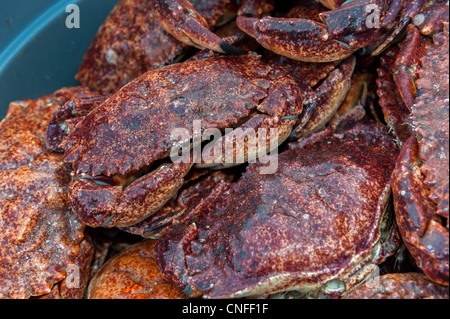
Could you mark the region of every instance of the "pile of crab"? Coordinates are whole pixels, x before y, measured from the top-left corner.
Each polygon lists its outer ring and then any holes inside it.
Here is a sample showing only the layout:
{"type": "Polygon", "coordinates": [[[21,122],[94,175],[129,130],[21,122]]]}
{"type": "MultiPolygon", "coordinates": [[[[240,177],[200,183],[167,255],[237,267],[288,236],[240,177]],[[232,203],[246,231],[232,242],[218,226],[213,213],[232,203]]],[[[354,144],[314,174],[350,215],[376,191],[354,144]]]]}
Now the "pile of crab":
{"type": "Polygon", "coordinates": [[[0,126],[0,298],[448,298],[449,270],[449,57],[448,0],[358,0],[282,1],[260,0],[120,0],[104,22],[92,42],[76,75],[81,86],[64,88],[35,100],[13,101],[0,126]]]}

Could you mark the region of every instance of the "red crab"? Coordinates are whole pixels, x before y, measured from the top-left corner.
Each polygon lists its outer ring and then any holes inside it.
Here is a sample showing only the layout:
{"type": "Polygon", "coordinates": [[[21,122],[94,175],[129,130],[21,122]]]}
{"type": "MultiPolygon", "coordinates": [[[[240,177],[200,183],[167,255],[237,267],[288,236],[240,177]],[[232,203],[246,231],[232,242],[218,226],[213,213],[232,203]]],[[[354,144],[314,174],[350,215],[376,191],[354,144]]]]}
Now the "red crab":
{"type": "MultiPolygon", "coordinates": [[[[295,129],[299,133],[313,114],[332,113],[345,96],[355,64],[353,57],[341,63],[323,83],[316,93],[307,85],[299,86],[285,70],[274,65],[262,63],[259,56],[247,55],[238,57],[226,57],[216,56],[206,59],[189,61],[151,71],[132,81],[115,94],[66,104],[56,113],[49,126],[47,139],[50,146],[55,149],[67,135],[61,147],[66,151],[65,159],[74,169],[70,192],[71,206],[84,222],[93,227],[128,227],[143,221],[159,210],[176,195],[193,163],[168,163],[169,155],[175,144],[170,138],[172,131],[179,128],[190,128],[195,120],[203,120],[205,130],[212,129],[241,128],[240,135],[250,130],[277,128],[277,136],[267,136],[267,145],[259,147],[258,154],[269,152],[285,141],[295,129]],[[300,120],[303,105],[307,106],[300,120]]],[[[235,142],[225,136],[217,143],[230,152],[215,153],[209,162],[205,162],[203,155],[196,167],[228,167],[236,162],[227,163],[228,158],[237,158],[235,142]]],[[[257,151],[244,145],[244,162],[257,151]]],[[[324,123],[318,120],[310,127],[311,131],[324,123]]],[[[321,120],[326,120],[332,115],[325,115],[321,120]]]]}
{"type": "Polygon", "coordinates": [[[62,162],[62,155],[50,152],[45,145],[46,128],[52,116],[61,104],[77,96],[93,96],[86,88],[74,87],[59,90],[53,94],[47,95],[35,100],[19,100],[11,103],[6,118],[0,122],[0,241],[2,245],[0,252],[0,298],[28,298],[32,297],[51,298],[82,298],[86,287],[92,254],[92,246],[84,231],[86,227],[71,210],[67,194],[70,181],[70,173],[62,162]]]}
{"type": "MultiPolygon", "coordinates": [[[[183,178],[191,169],[194,160],[174,163],[168,160],[176,141],[171,138],[172,131],[179,128],[190,129],[190,139],[194,138],[192,130],[193,120],[203,120],[202,130],[227,127],[258,128],[278,128],[278,135],[271,142],[272,147],[279,145],[290,135],[302,110],[304,93],[284,70],[261,63],[259,57],[249,55],[240,57],[215,57],[210,59],[177,64],[151,71],[130,83],[99,105],[93,104],[93,110],[80,120],[64,141],[62,147],[65,151],[65,161],[71,164],[74,170],[70,191],[71,206],[82,220],[91,226],[126,227],[141,221],[157,211],[174,196],[183,184],[183,178]]],[[[54,127],[50,126],[48,140],[53,141],[54,127]]],[[[66,119],[68,107],[63,107],[61,111],[66,119]]]]}
{"type": "MultiPolygon", "coordinates": [[[[154,0],[121,0],[114,8],[101,26],[86,53],[76,77],[82,85],[86,86],[104,95],[113,93],[135,78],[149,70],[161,67],[177,61],[187,53],[189,46],[179,41],[163,29],[156,15],[154,0]]],[[[233,17],[236,13],[231,0],[193,0],[192,5],[204,16],[203,25],[208,29],[233,17]]]]}
{"type": "Polygon", "coordinates": [[[448,195],[449,187],[448,175],[449,147],[449,112],[448,55],[449,45],[448,24],[444,24],[444,30],[434,36],[434,43],[427,46],[425,51],[420,60],[420,66],[418,72],[418,78],[415,82],[417,92],[411,110],[410,120],[412,127],[413,135],[404,143],[393,177],[394,200],[398,223],[406,246],[418,265],[429,278],[442,285],[448,285],[449,271],[448,195]]]}
{"type": "Polygon", "coordinates": [[[416,273],[399,273],[397,274],[388,274],[378,277],[373,278],[354,290],[343,296],[343,299],[449,299],[449,292],[448,287],[439,285],[430,280],[422,274],[416,273]]]}
{"type": "MultiPolygon", "coordinates": [[[[352,54],[358,50],[364,48],[376,55],[384,50],[414,18],[420,11],[425,1],[421,0],[416,1],[396,0],[392,1],[382,0],[356,0],[352,1],[319,1],[333,10],[321,12],[315,19],[301,15],[297,17],[281,18],[267,17],[260,19],[239,16],[237,22],[240,28],[255,39],[267,49],[296,60],[311,62],[323,62],[340,60],[352,54]]],[[[302,5],[307,7],[312,4],[307,4],[302,5]]]]}
{"type": "Polygon", "coordinates": [[[136,244],[122,251],[117,255],[107,261],[90,281],[87,296],[88,299],[177,299],[186,298],[182,291],[166,280],[161,275],[159,270],[156,266],[154,246],[155,248],[155,240],[148,240],[136,244]]]}
{"type": "Polygon", "coordinates": [[[272,175],[260,175],[257,170],[261,163],[250,164],[245,173],[236,183],[230,184],[223,183],[184,218],[169,227],[157,243],[157,261],[163,276],[181,288],[191,297],[220,298],[262,296],[282,291],[297,290],[309,296],[329,295],[336,297],[362,281],[374,270],[374,266],[394,252],[399,242],[398,234],[393,230],[392,215],[386,210],[390,193],[390,177],[398,152],[387,132],[381,125],[373,124],[357,125],[350,130],[333,134],[329,130],[318,133],[300,142],[290,144],[290,149],[280,154],[278,171],[272,175]]]}

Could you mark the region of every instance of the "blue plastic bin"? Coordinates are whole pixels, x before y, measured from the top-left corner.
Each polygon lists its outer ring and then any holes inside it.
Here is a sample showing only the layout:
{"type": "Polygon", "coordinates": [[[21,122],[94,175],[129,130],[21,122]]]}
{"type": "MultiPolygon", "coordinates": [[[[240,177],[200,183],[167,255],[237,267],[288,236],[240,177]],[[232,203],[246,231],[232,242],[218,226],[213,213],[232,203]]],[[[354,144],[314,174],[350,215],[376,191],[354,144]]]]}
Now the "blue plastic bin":
{"type": "Polygon", "coordinates": [[[78,85],[78,81],[74,78],[84,55],[96,32],[118,0],[59,0],[0,0],[0,120],[4,118],[10,102],[19,99],[33,99],[43,95],[51,93],[64,86],[78,85]],[[68,28],[65,21],[74,22],[69,16],[74,13],[73,9],[66,12],[66,7],[75,3],[79,9],[79,28],[68,28]]]}

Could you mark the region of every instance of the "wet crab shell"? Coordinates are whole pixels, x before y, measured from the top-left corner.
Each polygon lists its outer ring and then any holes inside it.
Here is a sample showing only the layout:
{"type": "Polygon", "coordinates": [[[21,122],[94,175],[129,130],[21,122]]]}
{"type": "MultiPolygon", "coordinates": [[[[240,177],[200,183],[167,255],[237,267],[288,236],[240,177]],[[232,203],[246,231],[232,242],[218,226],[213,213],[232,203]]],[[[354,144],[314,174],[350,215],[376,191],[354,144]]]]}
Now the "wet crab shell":
{"type": "MultiPolygon", "coordinates": [[[[149,70],[173,63],[189,50],[189,46],[177,40],[164,30],[160,25],[154,14],[151,1],[121,0],[113,9],[102,25],[88,48],[76,77],[82,85],[87,86],[103,95],[114,93],[130,81],[149,70]]],[[[212,27],[216,24],[225,11],[225,7],[231,0],[217,0],[213,1],[195,0],[193,4],[205,18],[212,27]]]]}
{"type": "Polygon", "coordinates": [[[116,174],[125,175],[149,165],[156,160],[169,156],[171,148],[176,142],[169,137],[175,129],[184,128],[192,131],[193,120],[201,120],[204,129],[232,127],[250,116],[255,112],[260,111],[250,119],[257,123],[267,118],[274,118],[274,123],[281,127],[295,126],[296,120],[289,116],[299,116],[302,110],[302,93],[289,75],[280,69],[261,63],[258,56],[247,55],[238,57],[214,57],[210,59],[176,64],[148,72],[127,85],[94,110],[80,122],[64,141],[61,146],[65,151],[65,161],[72,164],[76,175],[84,173],[92,176],[103,175],[110,176],[116,174]],[[271,93],[270,103],[264,103],[264,109],[258,108],[271,93]]]}
{"type": "Polygon", "coordinates": [[[410,120],[415,134],[407,142],[401,152],[393,177],[394,200],[399,228],[406,245],[417,264],[429,278],[440,284],[449,285],[449,233],[448,229],[449,195],[449,112],[448,55],[449,45],[448,24],[445,29],[434,37],[434,44],[428,47],[428,52],[421,60],[422,67],[419,71],[419,78],[416,82],[418,90],[417,97],[412,108],[410,120]]]}
{"type": "MultiPolygon", "coordinates": [[[[82,119],[69,134],[60,147],[66,151],[63,159],[73,167],[73,177],[70,187],[71,206],[84,222],[93,227],[127,227],[142,221],[155,213],[173,197],[184,183],[184,179],[199,154],[194,150],[191,158],[189,142],[181,162],[170,161],[172,149],[181,143],[202,140],[204,131],[213,129],[220,130],[241,127],[240,134],[250,128],[254,133],[260,128],[265,128],[264,134],[271,134],[270,141],[258,146],[265,152],[273,149],[289,137],[303,107],[303,94],[291,76],[281,68],[262,63],[259,56],[247,55],[238,57],[230,56],[217,56],[208,59],[181,63],[150,71],[129,83],[82,119]],[[194,121],[201,121],[201,132],[194,132],[194,121]],[[180,141],[178,134],[181,128],[185,134],[180,141]],[[277,128],[276,134],[269,132],[268,128],[277,128]]],[[[216,166],[236,165],[233,163],[213,162],[216,166]]],[[[237,147],[231,147],[226,151],[238,152],[237,147]]],[[[197,165],[211,165],[198,160],[197,165]]],[[[224,162],[227,156],[218,155],[224,162]]]]}
{"type": "Polygon", "coordinates": [[[44,144],[46,128],[53,114],[61,104],[76,96],[88,96],[93,93],[83,88],[63,88],[54,94],[34,100],[24,100],[11,103],[6,117],[0,124],[0,240],[2,244],[0,251],[0,298],[26,298],[48,294],[55,284],[65,279],[80,252],[80,244],[83,240],[85,226],[70,209],[67,194],[67,190],[71,175],[62,161],[62,155],[49,152],[44,144]]]}
{"type": "Polygon", "coordinates": [[[275,175],[259,175],[259,164],[251,164],[241,179],[233,185],[225,185],[209,199],[198,206],[186,221],[170,226],[157,243],[157,262],[164,276],[176,284],[192,297],[219,298],[258,296],[289,290],[299,290],[317,296],[318,291],[336,296],[363,279],[370,267],[392,253],[395,245],[386,245],[392,233],[387,228],[385,211],[390,192],[390,177],[398,151],[381,125],[372,124],[335,135],[317,134],[303,142],[291,144],[291,149],[280,154],[278,170],[275,175]]]}
{"type": "Polygon", "coordinates": [[[449,299],[449,292],[448,287],[439,285],[430,280],[422,274],[418,273],[400,273],[396,274],[388,274],[373,278],[353,291],[343,297],[343,299],[449,299]]]}
{"type": "Polygon", "coordinates": [[[133,79],[153,67],[158,67],[167,63],[186,50],[186,47],[163,30],[153,16],[151,8],[148,1],[123,0],[116,5],[104,22],[88,48],[76,77],[82,85],[88,86],[102,94],[111,94],[133,79]]]}
{"type": "Polygon", "coordinates": [[[70,268],[67,277],[63,280],[54,285],[50,293],[32,298],[43,299],[83,299],[85,295],[91,276],[91,264],[95,253],[90,236],[86,236],[80,244],[80,250],[73,263],[74,267],[70,268]]]}
{"type": "Polygon", "coordinates": [[[162,277],[155,261],[154,240],[148,240],[136,244],[124,250],[117,255],[110,259],[103,265],[90,282],[87,295],[87,299],[182,299],[186,297],[183,292],[162,277]]]}

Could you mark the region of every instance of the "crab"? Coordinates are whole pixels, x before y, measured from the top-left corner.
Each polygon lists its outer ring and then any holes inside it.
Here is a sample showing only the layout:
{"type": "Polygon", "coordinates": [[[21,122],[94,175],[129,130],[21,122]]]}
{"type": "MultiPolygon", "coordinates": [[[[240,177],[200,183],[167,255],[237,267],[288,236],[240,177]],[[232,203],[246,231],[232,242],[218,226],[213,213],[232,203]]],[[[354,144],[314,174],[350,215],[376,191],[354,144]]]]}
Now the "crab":
{"type": "MultiPolygon", "coordinates": [[[[64,159],[73,169],[69,196],[72,208],[85,223],[93,227],[125,227],[138,223],[157,211],[173,197],[184,183],[183,179],[193,166],[197,155],[186,154],[179,162],[170,161],[173,148],[184,141],[177,141],[170,137],[173,130],[179,128],[190,129],[188,140],[201,139],[204,132],[209,129],[223,129],[228,127],[265,128],[278,128],[278,135],[271,139],[270,147],[276,147],[289,136],[303,108],[303,94],[289,75],[282,69],[260,63],[260,57],[249,55],[238,57],[214,57],[210,59],[177,64],[151,71],[134,80],[92,110],[80,120],[60,145],[65,151],[64,159]],[[203,120],[202,134],[192,132],[192,123],[196,120],[203,120]]],[[[61,112],[66,113],[68,109],[63,107],[61,112]]]]}
{"type": "Polygon", "coordinates": [[[431,1],[426,3],[419,14],[415,18],[412,24],[409,24],[406,29],[406,36],[396,45],[391,46],[380,58],[380,66],[378,69],[378,77],[377,81],[378,88],[377,92],[380,98],[379,103],[382,108],[385,120],[395,136],[400,147],[402,146],[413,133],[409,118],[416,99],[417,93],[416,81],[418,80],[421,67],[421,58],[427,54],[429,47],[433,44],[432,37],[444,29],[444,23],[448,23],[448,5],[440,2],[431,1]],[[443,12],[447,12],[446,16],[441,15],[443,12]],[[437,22],[436,17],[442,18],[437,22]]]}
{"type": "Polygon", "coordinates": [[[410,25],[408,28],[408,34],[400,44],[404,47],[394,46],[388,49],[380,58],[380,66],[377,70],[378,74],[377,85],[377,93],[379,97],[379,103],[382,109],[385,121],[396,138],[397,142],[401,148],[413,133],[412,129],[408,122],[411,110],[411,101],[407,105],[403,96],[410,100],[412,95],[416,94],[412,88],[410,79],[417,73],[413,69],[419,65],[419,60],[422,55],[416,54],[416,50],[426,50],[427,43],[426,39],[423,39],[416,33],[417,29],[410,25]],[[404,78],[400,79],[400,74],[407,75],[406,79],[404,78]],[[404,85],[401,89],[396,84],[397,82],[404,85]],[[410,60],[405,62],[405,57],[410,60]],[[413,70],[412,72],[407,70],[413,70]]]}
{"type": "MultiPolygon", "coordinates": [[[[190,46],[177,40],[163,29],[156,16],[153,1],[121,0],[110,13],[96,34],[86,53],[76,76],[82,85],[88,87],[102,95],[112,94],[135,78],[149,70],[161,67],[180,60],[188,51],[190,46]]],[[[195,8],[200,12],[204,18],[205,27],[209,29],[232,18],[236,13],[231,0],[196,0],[192,2],[195,8]]]]}
{"type": "Polygon", "coordinates": [[[427,7],[413,25],[408,25],[407,36],[400,46],[390,48],[381,59],[378,82],[380,101],[388,123],[392,128],[402,149],[392,180],[396,216],[404,242],[419,268],[432,280],[441,285],[448,285],[449,272],[448,198],[448,152],[449,131],[448,120],[449,116],[448,95],[448,19],[438,24],[443,28],[439,31],[430,21],[434,21],[432,12],[439,16],[445,6],[438,2],[427,7]],[[434,36],[433,41],[425,36],[434,36]]]}
{"type": "Polygon", "coordinates": [[[53,114],[65,102],[77,96],[92,97],[93,93],[84,88],[71,87],[61,89],[54,93],[34,100],[20,100],[11,103],[6,117],[0,124],[0,240],[2,244],[0,251],[0,298],[82,298],[87,284],[89,267],[92,256],[92,245],[85,233],[85,224],[71,211],[67,194],[70,180],[70,173],[62,162],[62,155],[50,152],[45,145],[46,128],[53,114]]]}
{"type": "MultiPolygon", "coordinates": [[[[176,144],[170,138],[171,131],[180,128],[189,128],[195,120],[202,120],[206,125],[200,135],[187,137],[194,142],[210,129],[232,128],[237,129],[212,143],[215,148],[224,150],[208,155],[209,161],[202,155],[195,167],[220,169],[238,164],[239,146],[232,136],[244,141],[242,161],[271,152],[295,132],[304,132],[303,127],[318,108],[324,112],[335,108],[345,96],[355,64],[355,58],[351,57],[341,63],[321,85],[317,95],[308,85],[299,86],[285,70],[274,65],[262,63],[260,57],[249,54],[245,56],[214,56],[207,59],[189,61],[148,72],[111,96],[88,99],[88,103],[67,103],[56,113],[49,126],[47,139],[49,145],[60,147],[66,151],[65,159],[74,169],[70,192],[71,206],[83,221],[93,227],[131,227],[147,219],[160,210],[174,197],[185,182],[184,178],[192,168],[194,161],[169,162],[168,157],[176,144]],[[251,148],[245,140],[248,130],[257,131],[261,128],[264,133],[258,134],[257,148],[251,148]],[[278,129],[274,136],[269,129],[278,129]],[[205,78],[205,69],[211,70],[205,78]]],[[[316,121],[314,127],[323,123],[316,121]]]]}
{"type": "MultiPolygon", "coordinates": [[[[346,2],[338,1],[319,1],[329,8],[322,7],[311,1],[307,1],[292,10],[288,17],[279,18],[269,17],[259,17],[271,12],[264,13],[260,10],[248,10],[248,12],[260,12],[259,16],[246,16],[243,10],[237,20],[237,24],[242,30],[255,39],[264,47],[269,50],[292,59],[308,62],[322,62],[341,61],[362,48],[376,56],[386,49],[401,33],[411,21],[421,19],[429,4],[424,0],[410,2],[403,0],[397,0],[389,2],[385,0],[355,0],[346,2]]],[[[162,27],[180,41],[199,48],[208,48],[221,53],[241,53],[209,30],[207,24],[202,16],[188,0],[154,0],[155,12],[162,27]]],[[[266,7],[259,3],[259,8],[266,7]]],[[[439,0],[439,4],[446,2],[439,0]]]]}
{"type": "MultiPolygon", "coordinates": [[[[260,19],[242,16],[238,17],[237,22],[240,28],[245,32],[256,39],[260,44],[269,50],[296,60],[311,62],[325,62],[341,60],[361,49],[368,51],[375,55],[381,53],[403,30],[419,13],[424,4],[425,0],[413,1],[398,0],[389,2],[385,0],[354,0],[352,1],[319,1],[331,10],[322,12],[314,17],[304,16],[302,10],[297,10],[300,14],[295,17],[281,18],[267,17],[260,19]]],[[[310,13],[309,6],[314,5],[308,2],[302,5],[310,13]]]]}
{"type": "Polygon", "coordinates": [[[169,226],[156,244],[157,263],[164,277],[174,283],[190,297],[217,298],[257,297],[282,291],[297,290],[309,296],[327,295],[335,298],[362,281],[374,271],[376,265],[394,252],[400,241],[398,233],[393,231],[393,215],[387,210],[390,194],[390,176],[399,152],[383,126],[372,122],[365,124],[356,124],[352,129],[339,133],[325,130],[305,138],[300,142],[290,143],[288,150],[279,154],[279,170],[273,175],[258,174],[260,162],[250,164],[244,174],[237,182],[230,184],[223,183],[201,203],[183,218],[169,226]]]}
{"type": "MultiPolygon", "coordinates": [[[[195,7],[195,1],[183,0],[151,0],[151,4],[157,19],[164,30],[180,41],[191,46],[201,49],[210,49],[216,52],[222,53],[241,54],[246,52],[234,47],[212,32],[204,16],[195,7]]],[[[274,8],[274,0],[244,0],[238,11],[238,15],[249,15],[259,17],[271,12],[274,8]]]]}
{"type": "Polygon", "coordinates": [[[133,245],[107,261],[93,277],[89,284],[87,295],[87,299],[182,299],[186,298],[182,291],[166,280],[161,275],[159,270],[156,266],[155,255],[155,240],[147,240],[133,245]]]}
{"type": "Polygon", "coordinates": [[[170,225],[173,219],[179,218],[192,207],[197,206],[201,201],[212,193],[221,182],[231,182],[235,176],[234,172],[226,172],[222,170],[218,171],[209,172],[205,170],[194,170],[190,172],[190,177],[186,182],[186,188],[180,190],[179,194],[172,199],[157,212],[148,218],[137,224],[127,227],[119,228],[122,230],[129,233],[142,236],[144,238],[159,239],[166,226],[170,225]]]}
{"type": "Polygon", "coordinates": [[[448,286],[439,285],[429,279],[425,275],[418,273],[400,273],[396,274],[388,274],[373,278],[354,290],[344,295],[341,299],[449,299],[449,293],[448,286]]]}
{"type": "Polygon", "coordinates": [[[432,37],[444,29],[444,24],[448,22],[448,16],[449,6],[439,1],[430,1],[425,4],[420,13],[406,29],[406,37],[402,39],[398,45],[390,47],[380,59],[382,66],[378,69],[379,77],[377,83],[379,88],[377,93],[380,97],[380,104],[385,114],[386,121],[397,136],[401,142],[405,142],[412,132],[405,132],[405,123],[415,102],[417,93],[416,82],[419,76],[418,72],[421,68],[420,59],[426,55],[429,47],[433,44],[432,37]],[[400,124],[404,128],[399,128],[400,124]],[[391,91],[394,86],[394,92],[391,91]],[[448,13],[443,16],[444,12],[448,13]],[[439,21],[435,21],[438,17],[439,21]]]}

